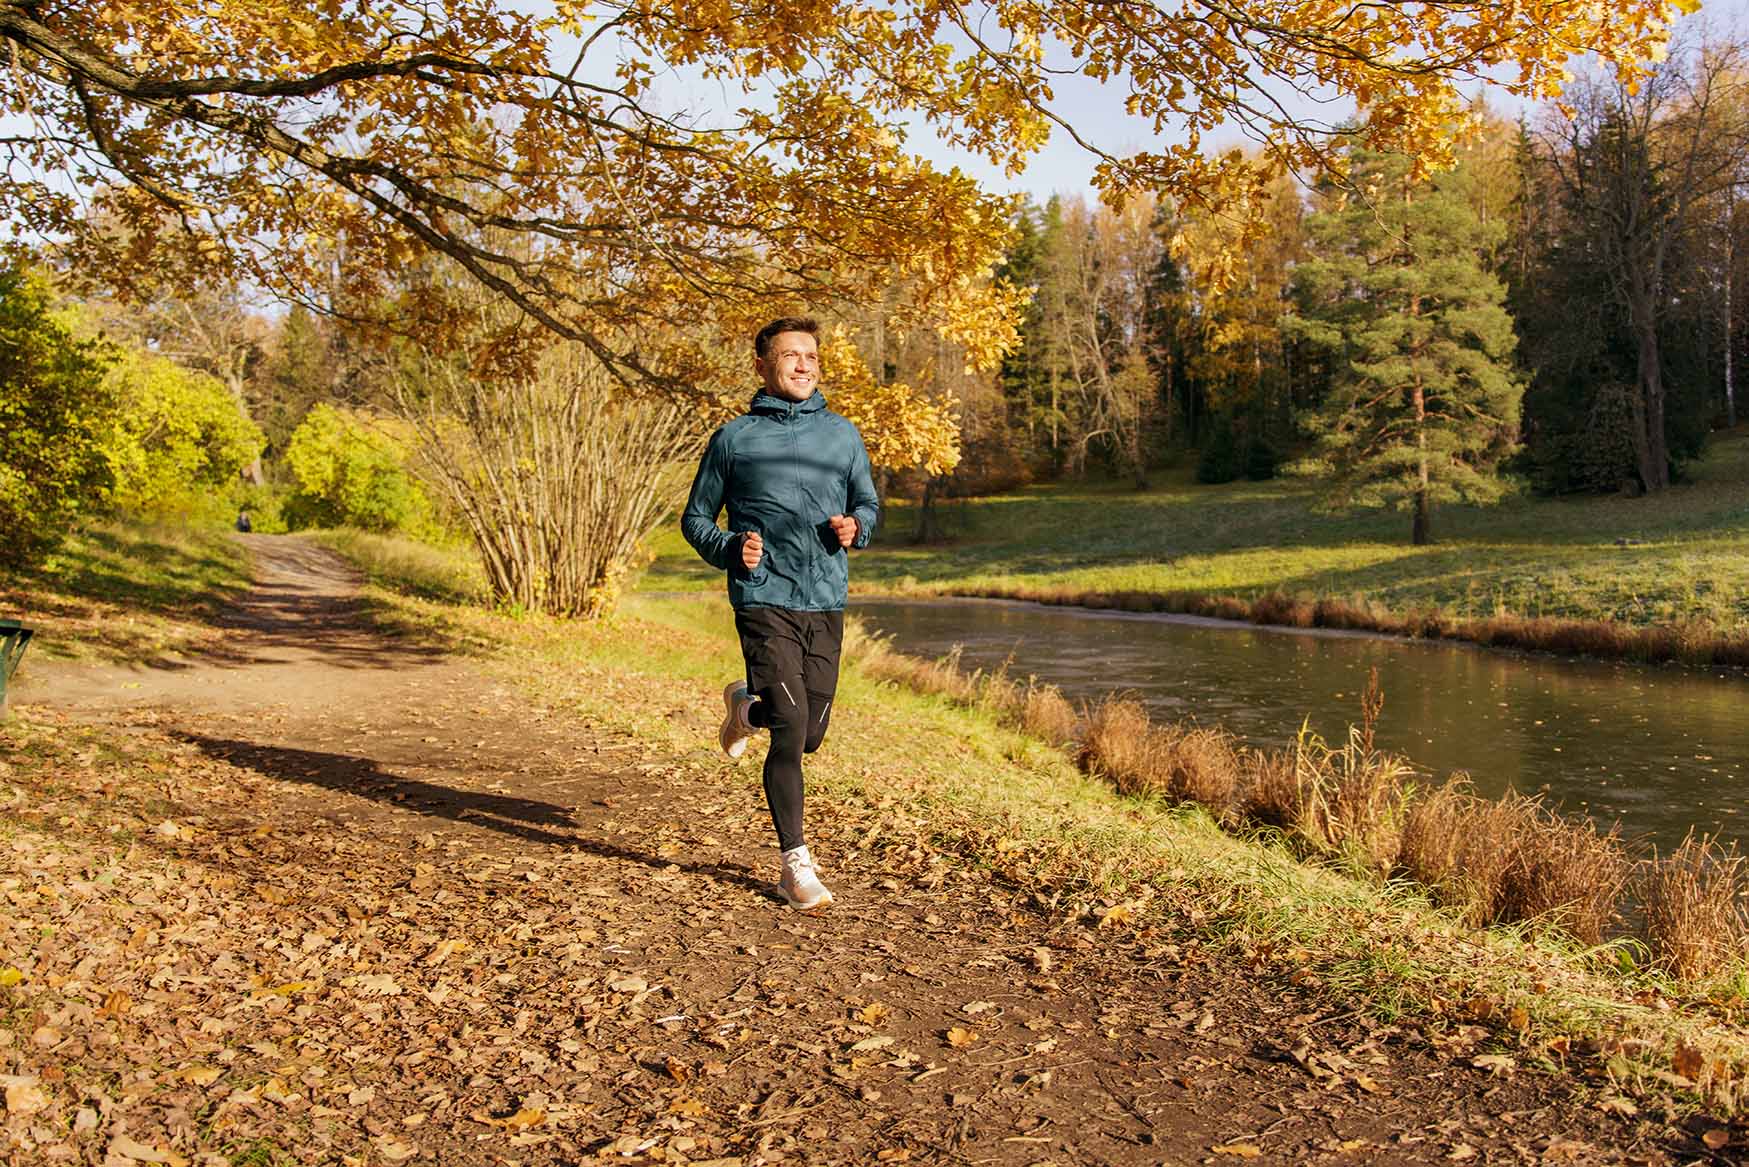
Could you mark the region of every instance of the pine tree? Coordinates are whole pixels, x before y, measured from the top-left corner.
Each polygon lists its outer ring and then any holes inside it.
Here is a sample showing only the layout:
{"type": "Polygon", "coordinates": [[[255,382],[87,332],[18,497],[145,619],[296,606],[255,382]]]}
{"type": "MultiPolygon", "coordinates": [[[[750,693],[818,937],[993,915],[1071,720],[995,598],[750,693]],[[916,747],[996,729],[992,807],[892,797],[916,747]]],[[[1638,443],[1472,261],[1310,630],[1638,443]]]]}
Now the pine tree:
{"type": "Polygon", "coordinates": [[[1313,464],[1329,483],[1329,500],[1337,506],[1394,506],[1412,509],[1412,542],[1431,542],[1433,505],[1443,501],[1491,502],[1504,492],[1497,468],[1516,440],[1523,383],[1514,363],[1515,337],[1502,283],[1483,268],[1483,258],[1497,243],[1502,223],[1482,224],[1467,197],[1468,176],[1461,168],[1422,183],[1412,180],[1408,159],[1356,150],[1351,155],[1350,181],[1365,197],[1326,192],[1325,209],[1308,220],[1312,256],[1296,272],[1301,311],[1283,320],[1286,331],[1333,350],[1335,374],[1326,400],[1301,418],[1317,441],[1313,464]]]}

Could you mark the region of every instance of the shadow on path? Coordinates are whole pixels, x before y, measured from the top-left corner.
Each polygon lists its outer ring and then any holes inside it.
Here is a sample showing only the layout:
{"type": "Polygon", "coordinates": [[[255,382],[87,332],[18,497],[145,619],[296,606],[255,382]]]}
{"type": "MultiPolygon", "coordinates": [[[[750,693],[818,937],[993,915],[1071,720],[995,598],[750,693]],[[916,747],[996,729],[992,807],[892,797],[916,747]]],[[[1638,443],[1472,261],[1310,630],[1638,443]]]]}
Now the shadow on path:
{"type": "Polygon", "coordinates": [[[746,870],[717,863],[697,863],[661,857],[584,835],[570,810],[556,804],[515,796],[459,789],[387,772],[374,760],[360,756],[269,745],[233,739],[223,739],[179,731],[172,736],[201,750],[207,756],[262,775],[401,806],[429,816],[478,827],[545,846],[583,851],[604,858],[630,862],[660,870],[675,868],[772,897],[772,884],[752,877],[746,870]]]}

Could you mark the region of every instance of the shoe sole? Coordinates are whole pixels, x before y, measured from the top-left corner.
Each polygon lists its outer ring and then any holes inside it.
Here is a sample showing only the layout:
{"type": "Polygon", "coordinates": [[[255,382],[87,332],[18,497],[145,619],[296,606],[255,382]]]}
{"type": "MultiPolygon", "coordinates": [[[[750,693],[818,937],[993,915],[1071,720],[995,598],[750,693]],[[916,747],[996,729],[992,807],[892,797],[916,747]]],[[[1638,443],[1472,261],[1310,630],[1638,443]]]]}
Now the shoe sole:
{"type": "Polygon", "coordinates": [[[740,735],[735,710],[735,693],[742,687],[740,682],[730,682],[724,689],[725,718],[719,729],[719,746],[730,759],[738,762],[745,754],[750,735],[740,735]]]}
{"type": "Polygon", "coordinates": [[[811,902],[805,903],[793,897],[779,885],[778,890],[780,895],[792,909],[800,911],[810,911],[832,906],[835,902],[835,896],[828,890],[821,898],[811,902]]]}

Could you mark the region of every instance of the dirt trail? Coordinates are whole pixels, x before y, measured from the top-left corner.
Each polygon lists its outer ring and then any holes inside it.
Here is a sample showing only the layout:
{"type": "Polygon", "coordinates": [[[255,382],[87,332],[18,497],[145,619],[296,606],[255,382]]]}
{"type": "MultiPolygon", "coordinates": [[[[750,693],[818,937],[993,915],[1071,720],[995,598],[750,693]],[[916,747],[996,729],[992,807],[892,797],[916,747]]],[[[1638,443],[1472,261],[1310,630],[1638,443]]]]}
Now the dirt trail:
{"type": "MultiPolygon", "coordinates": [[[[770,893],[770,824],[745,783],[730,785],[528,701],[478,668],[376,632],[356,598],[356,576],[332,555],[299,540],[251,536],[260,584],[227,618],[222,650],[171,667],[140,670],[46,666],[20,676],[19,705],[123,729],[189,759],[179,812],[201,828],[171,846],[177,859],[219,868],[252,938],[218,946],[253,953],[258,981],[282,976],[298,985],[213,1040],[232,1079],[286,1081],[290,1102],[244,1090],[219,1104],[168,1096],[146,1129],[207,1146],[225,1130],[267,1139],[298,1161],[486,1163],[679,1162],[1227,1163],[1674,1162],[1699,1144],[1602,1114],[1558,1075],[1491,1076],[1407,1029],[1370,1027],[1167,932],[1113,934],[1045,918],[1020,894],[980,874],[874,846],[827,806],[812,805],[824,871],[843,903],[818,917],[786,911],[770,893]],[[334,1062],[284,1061],[297,1031],[334,1062]]],[[[214,1007],[195,978],[168,982],[165,1011],[214,1007]]]]}

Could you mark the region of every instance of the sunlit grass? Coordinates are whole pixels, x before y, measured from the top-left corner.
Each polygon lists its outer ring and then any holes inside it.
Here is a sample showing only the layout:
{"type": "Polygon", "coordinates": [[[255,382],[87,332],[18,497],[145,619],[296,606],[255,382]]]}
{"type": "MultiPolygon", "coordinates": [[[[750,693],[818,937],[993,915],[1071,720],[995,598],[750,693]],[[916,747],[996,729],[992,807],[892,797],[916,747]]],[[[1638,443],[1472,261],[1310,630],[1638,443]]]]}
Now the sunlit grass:
{"type": "Polygon", "coordinates": [[[327,546],[353,562],[373,584],[425,598],[463,603],[479,603],[488,598],[485,577],[473,548],[465,544],[436,545],[403,535],[378,533],[351,528],[312,530],[301,536],[327,546]]]}
{"type": "Polygon", "coordinates": [[[59,547],[31,570],[0,572],[0,617],[18,619],[37,631],[22,668],[31,660],[49,656],[139,662],[178,652],[210,636],[197,622],[250,584],[248,556],[224,526],[153,523],[116,519],[91,525],[68,536],[59,547]]]}

